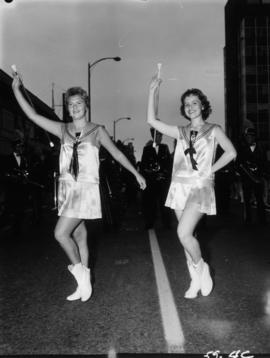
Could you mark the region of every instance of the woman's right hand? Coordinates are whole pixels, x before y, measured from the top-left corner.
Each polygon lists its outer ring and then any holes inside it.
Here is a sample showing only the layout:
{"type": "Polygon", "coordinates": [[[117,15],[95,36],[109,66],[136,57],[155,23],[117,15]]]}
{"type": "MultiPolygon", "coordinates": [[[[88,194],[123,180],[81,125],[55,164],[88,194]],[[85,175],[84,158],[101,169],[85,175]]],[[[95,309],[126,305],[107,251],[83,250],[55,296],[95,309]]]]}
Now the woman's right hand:
{"type": "Polygon", "coordinates": [[[155,93],[160,86],[160,85],[162,81],[159,77],[158,79],[157,73],[154,77],[153,75],[151,82],[150,83],[149,89],[151,93],[152,92],[155,93]]]}
{"type": "Polygon", "coordinates": [[[16,72],[12,72],[13,79],[12,86],[12,87],[15,91],[15,89],[19,89],[20,86],[22,82],[21,79],[20,75],[16,72]]]}

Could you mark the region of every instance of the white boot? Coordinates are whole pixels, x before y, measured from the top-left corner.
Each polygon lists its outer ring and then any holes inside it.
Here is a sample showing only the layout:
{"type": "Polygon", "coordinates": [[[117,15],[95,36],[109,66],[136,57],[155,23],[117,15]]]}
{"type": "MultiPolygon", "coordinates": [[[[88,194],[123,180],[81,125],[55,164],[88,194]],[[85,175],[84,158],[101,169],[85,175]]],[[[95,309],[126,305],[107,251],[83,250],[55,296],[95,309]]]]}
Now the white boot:
{"type": "Polygon", "coordinates": [[[200,276],[201,286],[201,292],[203,296],[208,296],[211,292],[213,288],[213,282],[210,273],[209,267],[207,263],[202,259],[196,264],[198,265],[194,265],[196,270],[200,276]]]}
{"type": "Polygon", "coordinates": [[[68,298],[65,298],[69,301],[72,301],[77,300],[81,298],[81,294],[78,286],[76,290],[73,294],[72,294],[66,297],[68,298]]]}
{"type": "MultiPolygon", "coordinates": [[[[73,294],[69,295],[66,299],[69,301],[72,301],[77,300],[81,298],[81,292],[80,294],[79,286],[77,286],[76,290],[73,294]]],[[[68,265],[68,269],[72,274],[72,270],[74,265],[68,265]]]]}
{"type": "Polygon", "coordinates": [[[201,288],[200,276],[199,276],[194,267],[192,262],[187,262],[187,264],[189,272],[191,279],[191,283],[189,288],[185,293],[184,297],[190,299],[196,298],[198,293],[201,288]]]}
{"type": "Polygon", "coordinates": [[[70,296],[72,296],[72,300],[81,298],[81,301],[84,302],[88,300],[91,296],[92,292],[92,288],[90,280],[90,270],[80,263],[74,265],[73,266],[70,270],[71,274],[72,273],[76,280],[78,284],[77,290],[70,296]],[[77,296],[80,294],[80,297],[77,296]],[[74,298],[74,297],[78,297],[79,298],[74,298]]]}
{"type": "Polygon", "coordinates": [[[84,302],[88,300],[91,296],[92,294],[92,290],[90,274],[90,269],[84,266],[83,265],[84,271],[84,273],[81,288],[80,286],[81,296],[81,301],[84,302]]]}

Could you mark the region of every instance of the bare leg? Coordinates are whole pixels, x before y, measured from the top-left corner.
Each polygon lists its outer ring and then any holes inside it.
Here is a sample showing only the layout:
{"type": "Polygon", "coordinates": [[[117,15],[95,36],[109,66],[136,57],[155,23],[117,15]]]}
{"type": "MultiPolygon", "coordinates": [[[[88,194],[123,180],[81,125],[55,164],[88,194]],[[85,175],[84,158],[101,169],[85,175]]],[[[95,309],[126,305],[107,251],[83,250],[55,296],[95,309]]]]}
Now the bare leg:
{"type": "Polygon", "coordinates": [[[87,241],[87,232],[86,228],[85,223],[86,222],[82,221],[81,222],[75,229],[72,235],[78,247],[81,263],[86,267],[88,267],[89,253],[89,251],[87,241]]]}
{"type": "Polygon", "coordinates": [[[85,252],[86,236],[86,229],[81,219],[62,217],[60,217],[57,223],[55,230],[55,237],[62,247],[71,261],[72,265],[69,265],[69,269],[72,274],[76,280],[78,285],[76,291],[71,295],[66,298],[70,301],[81,299],[84,302],[88,300],[91,296],[92,292],[92,288],[90,280],[90,271],[87,267],[83,265],[82,260],[88,260],[88,248],[85,252]],[[84,253],[82,254],[83,258],[81,258],[80,253],[80,249],[84,253]],[[72,235],[74,235],[74,239],[73,241],[72,235]]]}
{"type": "MultiPolygon", "coordinates": [[[[184,247],[184,252],[186,257],[187,263],[190,264],[192,263],[192,259],[190,255],[185,249],[184,247]]],[[[175,210],[175,212],[178,222],[179,222],[183,213],[183,211],[177,210],[175,210]]]]}
{"type": "Polygon", "coordinates": [[[201,252],[198,240],[194,237],[193,233],[196,226],[203,215],[204,214],[199,212],[196,205],[191,204],[186,207],[183,211],[175,211],[177,217],[179,221],[177,231],[179,239],[184,248],[186,257],[188,261],[192,260],[195,264],[199,262],[201,258],[201,252]]]}
{"type": "Polygon", "coordinates": [[[72,264],[77,264],[81,262],[81,259],[78,247],[76,243],[74,241],[71,236],[74,230],[80,223],[81,219],[65,217],[60,216],[56,225],[55,230],[55,237],[69,258],[72,264]]]}
{"type": "Polygon", "coordinates": [[[176,215],[178,219],[179,224],[178,225],[177,231],[180,241],[183,245],[187,261],[187,264],[191,279],[191,283],[189,289],[185,293],[185,298],[196,298],[199,291],[201,289],[202,295],[207,296],[212,291],[213,283],[209,271],[208,265],[203,261],[199,244],[193,233],[197,225],[203,214],[198,211],[197,206],[191,204],[186,207],[183,211],[176,211],[176,215]]]}

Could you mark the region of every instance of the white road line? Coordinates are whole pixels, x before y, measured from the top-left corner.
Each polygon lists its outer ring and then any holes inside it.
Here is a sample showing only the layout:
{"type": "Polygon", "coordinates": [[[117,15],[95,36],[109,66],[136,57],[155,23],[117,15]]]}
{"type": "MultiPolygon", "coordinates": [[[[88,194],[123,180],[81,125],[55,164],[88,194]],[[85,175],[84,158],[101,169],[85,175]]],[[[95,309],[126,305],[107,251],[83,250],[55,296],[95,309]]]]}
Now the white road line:
{"type": "Polygon", "coordinates": [[[150,244],[154,266],[156,280],[157,284],[160,306],[162,320],[163,324],[163,328],[168,348],[168,353],[184,353],[184,343],[185,339],[176,307],[175,303],[166,271],[161,254],[156,235],[154,229],[149,229],[149,236],[150,244]]]}

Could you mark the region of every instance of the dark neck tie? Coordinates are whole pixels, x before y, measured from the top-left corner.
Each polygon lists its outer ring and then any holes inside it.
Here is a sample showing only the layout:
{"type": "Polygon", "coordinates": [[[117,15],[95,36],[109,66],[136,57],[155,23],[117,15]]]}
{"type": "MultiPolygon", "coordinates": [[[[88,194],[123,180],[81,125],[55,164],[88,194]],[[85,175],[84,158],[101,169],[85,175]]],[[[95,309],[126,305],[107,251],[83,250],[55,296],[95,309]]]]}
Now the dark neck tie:
{"type": "Polygon", "coordinates": [[[194,145],[196,138],[196,137],[198,133],[197,131],[191,130],[190,133],[189,148],[186,149],[184,153],[185,155],[189,154],[193,170],[198,170],[197,167],[197,163],[193,156],[195,153],[196,155],[196,149],[195,151],[194,145]]]}
{"type": "Polygon", "coordinates": [[[78,152],[77,150],[80,143],[81,143],[77,138],[75,142],[73,144],[73,151],[71,160],[69,168],[69,171],[76,181],[78,176],[79,170],[78,152]]]}

